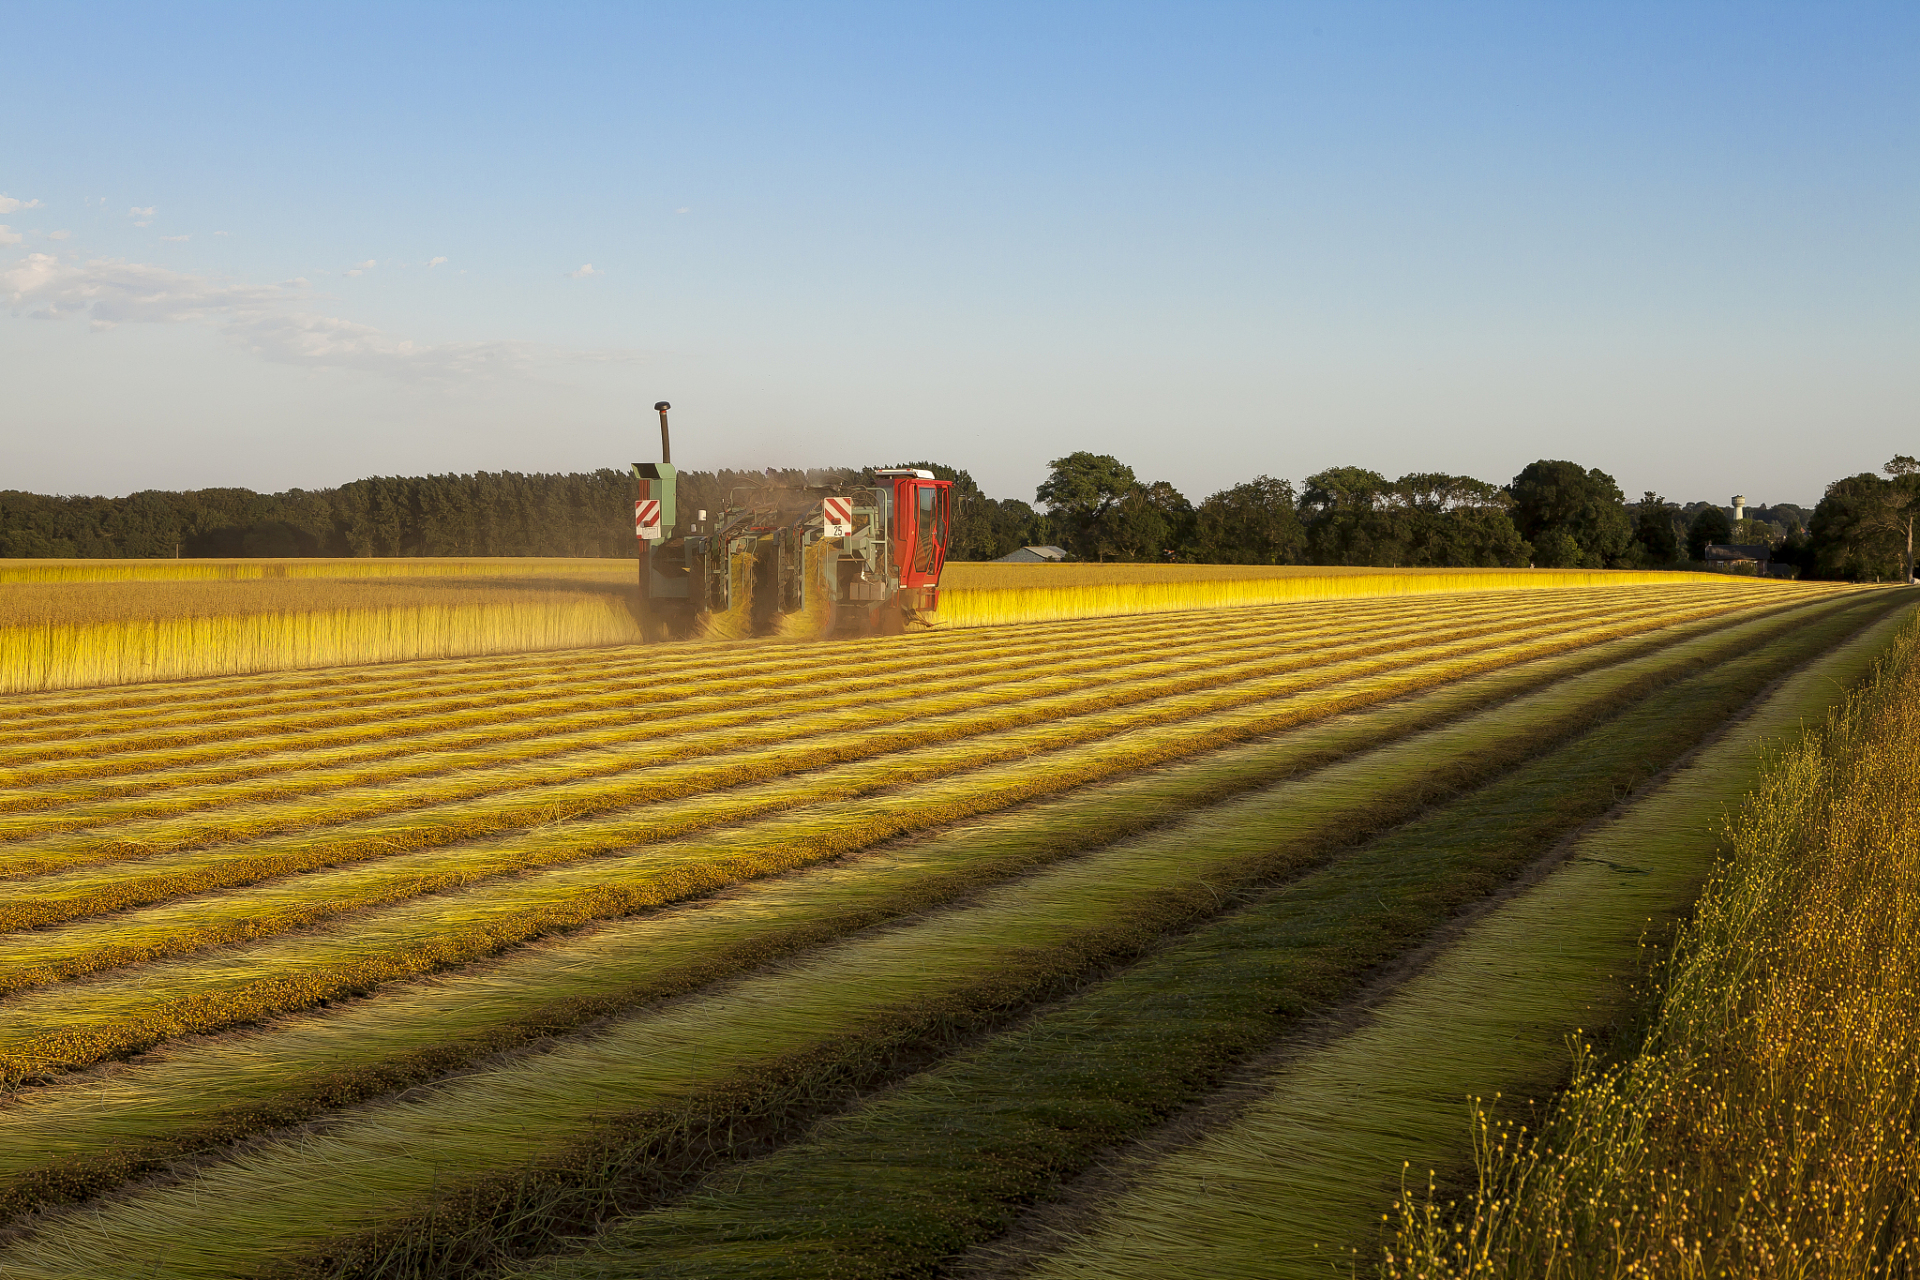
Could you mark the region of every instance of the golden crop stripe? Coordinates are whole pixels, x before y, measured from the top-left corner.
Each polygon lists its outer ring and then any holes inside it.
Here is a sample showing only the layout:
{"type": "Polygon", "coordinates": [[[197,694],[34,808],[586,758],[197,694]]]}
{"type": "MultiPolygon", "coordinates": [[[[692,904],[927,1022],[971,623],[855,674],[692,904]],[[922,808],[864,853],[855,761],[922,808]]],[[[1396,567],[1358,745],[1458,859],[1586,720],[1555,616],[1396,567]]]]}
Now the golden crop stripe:
{"type": "Polygon", "coordinates": [[[165,1242],[205,1274],[256,1272],[288,1249],[375,1227],[426,1202],[452,1176],[464,1179],[534,1167],[593,1135],[613,1115],[674,1106],[719,1083],[829,1048],[851,1036],[867,1042],[922,1008],[1033,998],[1042,978],[1078,946],[1103,954],[1102,930],[1139,940],[1218,910],[1217,887],[1232,888],[1298,870],[1371,812],[1408,813],[1465,759],[1504,763],[1529,748],[1562,708],[1535,705],[1475,718],[1202,814],[1176,829],[1126,842],[981,896],[973,905],[843,943],[783,971],[755,976],[719,993],[627,1017],[540,1054],[446,1082],[426,1099],[365,1108],[313,1133],[269,1143],[58,1227],[73,1266],[35,1245],[10,1251],[9,1265],[26,1274],[80,1274],[93,1265],[132,1275],[148,1261],[133,1250],[165,1242]]]}
{"type": "MultiPolygon", "coordinates": [[[[402,743],[382,742],[374,758],[404,757],[391,763],[324,764],[307,751],[252,759],[244,769],[225,768],[209,779],[204,768],[137,775],[57,789],[45,786],[1,794],[0,841],[23,839],[115,821],[156,818],[197,809],[303,795],[338,787],[374,785],[460,769],[522,762],[588,747],[606,747],[762,722],[766,713],[758,706],[742,707],[735,697],[712,695],[677,703],[677,714],[637,716],[621,699],[615,711],[577,711],[555,716],[513,717],[508,724],[484,730],[446,729],[402,743]],[[254,772],[269,775],[252,783],[240,781],[254,772]]],[[[782,697],[783,722],[809,709],[840,709],[856,691],[878,682],[887,692],[865,694],[863,705],[877,718],[885,707],[911,702],[924,713],[941,694],[992,684],[1011,697],[1001,663],[954,664],[945,671],[963,673],[906,684],[890,676],[833,684],[825,694],[782,697]]],[[[1226,665],[1236,654],[1293,652],[1313,642],[1313,635],[1297,633],[1278,643],[1262,628],[1243,641],[1210,643],[1205,651],[1133,669],[1172,665],[1226,665]]],[[[1116,661],[1143,651],[1165,652],[1164,640],[1142,646],[1103,650],[1082,658],[1080,650],[1056,651],[1047,678],[1057,680],[1082,672],[1111,670],[1116,661]]],[[[1461,630],[1436,624],[1390,631],[1397,643],[1461,630]]],[[[1343,634],[1365,636],[1370,629],[1342,628],[1343,634]]],[[[351,747],[335,754],[369,754],[364,747],[351,747]]]]}
{"type": "MultiPolygon", "coordinates": [[[[255,721],[211,727],[197,723],[195,733],[227,742],[230,753],[258,754],[282,741],[306,751],[316,744],[316,734],[330,734],[321,742],[354,741],[370,735],[389,740],[400,735],[432,732],[448,723],[509,720],[514,723],[580,709],[615,706],[630,714],[670,714],[687,700],[712,700],[725,694],[777,682],[785,689],[819,688],[862,680],[871,683],[926,665],[942,670],[989,669],[1000,663],[1061,651],[1057,643],[1017,646],[1004,653],[986,652],[972,662],[940,665],[919,654],[886,663],[841,664],[829,672],[814,674],[782,666],[770,674],[675,685],[648,671],[613,682],[578,680],[556,692],[543,690],[520,699],[488,698],[471,705],[424,701],[403,722],[390,707],[383,716],[364,721],[352,720],[336,731],[308,724],[298,733],[271,734],[278,721],[255,721]],[[648,696],[637,701],[636,689],[648,696]]],[[[1122,654],[1153,649],[1181,633],[1172,630],[1163,634],[1083,645],[1078,649],[1122,654]]],[[[26,764],[0,773],[36,784],[73,773],[65,761],[26,764]]],[[[137,746],[88,742],[75,745],[74,751],[113,751],[98,757],[119,774],[128,770],[121,763],[137,746]]],[[[1222,631],[1223,642],[1270,633],[1270,626],[1257,620],[1222,631]]],[[[1304,634],[1337,632],[1338,623],[1328,623],[1304,634]]],[[[212,746],[210,742],[196,741],[193,747],[212,746]]]]}
{"type": "MultiPolygon", "coordinates": [[[[767,744],[799,740],[814,742],[806,759],[782,752],[776,772],[794,772],[825,753],[871,754],[865,743],[885,724],[929,725],[939,732],[943,718],[957,714],[983,715],[986,727],[1039,714],[1070,715],[1283,671],[1323,669],[1347,656],[1387,651],[1405,657],[1455,642],[1508,634],[1506,627],[1491,625],[1443,631],[1442,638],[1418,643],[1393,635],[1365,643],[1322,648],[1302,655],[1272,655],[1262,650],[1245,657],[1195,663],[1187,656],[1135,666],[1127,677],[1090,689],[1077,677],[1052,675],[899,704],[889,709],[861,703],[795,717],[764,720],[710,740],[681,734],[640,762],[630,750],[580,750],[561,758],[440,773],[409,784],[339,789],[319,799],[302,798],[168,818],[128,822],[78,835],[58,832],[14,841],[0,850],[0,870],[10,876],[35,875],[62,867],[119,858],[145,858],[186,847],[249,839],[324,825],[327,829],[407,809],[424,810],[487,796],[489,805],[461,808],[460,825],[487,822],[486,814],[528,807],[543,815],[570,806],[573,813],[607,808],[608,778],[629,778],[671,767],[680,782],[671,794],[687,794],[684,781],[694,776],[680,761],[719,756],[717,777],[734,776],[726,756],[739,756],[752,777],[768,777],[767,744]],[[820,738],[837,733],[857,739],[821,747],[820,738]]],[[[1533,627],[1565,628],[1573,619],[1555,617],[1533,627]]]]}
{"type": "MultiPolygon", "coordinates": [[[[519,696],[502,698],[498,690],[484,689],[474,693],[431,694],[373,706],[328,707],[323,700],[209,725],[197,706],[188,705],[172,716],[145,716],[137,727],[109,733],[95,733],[76,741],[68,728],[16,736],[0,752],[0,767],[12,761],[30,764],[81,756],[96,756],[219,739],[236,739],[271,732],[373,724],[389,726],[402,719],[439,715],[465,708],[487,709],[522,700],[519,696]]],[[[607,697],[623,690],[633,705],[666,705],[682,697],[717,688],[747,689],[793,680],[796,661],[822,654],[790,650],[781,660],[755,664],[738,662],[717,668],[708,662],[675,678],[642,656],[625,659],[611,682],[607,697]]],[[[833,676],[913,669],[939,656],[926,649],[895,645],[879,656],[865,652],[835,661],[833,676]]],[[[997,652],[1008,658],[1046,654],[1058,646],[1044,639],[1010,642],[1004,645],[969,646],[964,652],[990,658],[997,652]]],[[[577,678],[555,685],[559,697],[582,681],[577,678]]],[[[1237,621],[1234,630],[1245,630],[1258,624],[1237,621]]],[[[1119,643],[1131,637],[1122,630],[1119,643]]]]}
{"type": "MultiPolygon", "coordinates": [[[[1455,678],[1465,671],[1509,666],[1527,655],[1483,652],[1387,680],[1361,675],[1340,688],[1296,692],[1284,706],[1267,702],[1055,751],[1035,765],[1028,752],[1050,750],[1042,729],[982,769],[939,747],[889,762],[889,778],[845,766],[799,785],[780,783],[756,810],[778,814],[714,839],[653,846],[642,853],[441,895],[416,907],[391,910],[342,934],[295,939],[204,962],[217,987],[239,985],[241,994],[204,987],[175,1001],[168,1018],[210,1031],[217,1002],[238,999],[245,1017],[264,1016],[263,994],[326,990],[315,947],[343,956],[363,984],[378,956],[398,975],[451,963],[451,948],[494,950],[537,932],[626,911],[849,852],[888,839],[1179,759],[1455,678]],[[881,811],[846,799],[878,788],[901,788],[881,811]],[[817,802],[796,812],[780,812],[811,799],[817,802]]],[[[251,918],[229,920],[243,938],[317,917],[272,921],[275,910],[296,912],[302,897],[325,910],[369,893],[369,868],[359,868],[300,883],[245,891],[190,908],[161,909],[130,935],[124,920],[66,932],[69,946],[91,931],[102,945],[146,959],[162,953],[176,931],[248,895],[258,900],[251,918]]],[[[111,1039],[97,989],[11,1004],[10,1062],[19,1072],[53,1065],[45,1054],[111,1039]]],[[[389,893],[443,890],[486,874],[554,864],[559,854],[550,841],[526,840],[405,860],[407,866],[371,869],[389,893]]],[[[1668,655],[1646,660],[1655,674],[1747,647],[1761,636],[1796,624],[1793,618],[1762,618],[1732,634],[1721,616],[1704,640],[1688,640],[1706,626],[1662,629],[1633,651],[1668,655]]],[[[153,1026],[155,1001],[190,975],[163,975],[130,976],[110,1022],[123,1034],[129,1025],[153,1026]]],[[[37,951],[34,977],[43,982],[99,966],[71,949],[62,961],[45,948],[55,938],[34,935],[17,941],[37,951]]],[[[592,846],[620,848],[657,831],[630,823],[628,832],[602,830],[592,846]]],[[[1597,686],[1631,692],[1640,676],[1625,670],[1618,678],[1599,676],[1597,686]]],[[[16,987],[29,977],[10,956],[16,987]]],[[[1513,681],[1524,689],[1546,682],[1521,675],[1513,681]]]]}
{"type": "MultiPolygon", "coordinates": [[[[864,761],[852,771],[875,786],[898,785],[894,755],[925,746],[954,753],[929,768],[951,770],[967,759],[982,763],[1260,701],[1348,677],[1380,673],[1466,654],[1484,656],[1494,648],[1484,639],[1408,652],[1231,683],[1193,682],[1199,692],[1167,693],[1139,706],[1136,698],[1103,703],[1099,695],[1075,694],[1028,703],[1019,708],[954,714],[822,748],[807,762],[817,770],[811,776],[796,768],[790,752],[755,752],[735,758],[640,771],[616,787],[551,787],[482,812],[461,804],[359,822],[331,830],[324,839],[287,836],[145,859],[133,868],[75,869],[19,883],[0,908],[0,929],[18,930],[250,883],[269,877],[370,859],[640,805],[649,806],[636,825],[668,836],[664,801],[683,799],[683,832],[741,820],[758,812],[750,795],[705,793],[801,772],[795,792],[805,796],[825,765],[864,761]]],[[[1528,639],[1538,639],[1548,652],[1593,642],[1607,627],[1576,631],[1545,625],[1504,635],[1499,661],[1528,639]]]]}

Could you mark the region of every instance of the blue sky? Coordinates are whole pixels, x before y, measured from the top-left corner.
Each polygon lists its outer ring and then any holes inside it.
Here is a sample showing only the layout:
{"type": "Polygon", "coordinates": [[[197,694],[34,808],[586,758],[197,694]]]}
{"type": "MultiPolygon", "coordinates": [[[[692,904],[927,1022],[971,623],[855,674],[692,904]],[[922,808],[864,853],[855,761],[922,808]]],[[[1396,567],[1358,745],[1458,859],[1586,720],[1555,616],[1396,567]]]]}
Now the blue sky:
{"type": "Polygon", "coordinates": [[[681,466],[854,465],[930,457],[969,469],[992,495],[1030,497],[1049,459],[1078,448],[1110,453],[1196,498],[1261,472],[1298,479],[1327,465],[1462,472],[1502,482],[1535,457],[1569,457],[1670,497],[1814,502],[1826,481],[1920,450],[1920,10],[1910,5],[1600,4],[418,5],[0,7],[0,304],[0,488],[99,493],[214,485],[321,487],[368,474],[589,468],[656,456],[651,403],[671,399],[681,466]]]}

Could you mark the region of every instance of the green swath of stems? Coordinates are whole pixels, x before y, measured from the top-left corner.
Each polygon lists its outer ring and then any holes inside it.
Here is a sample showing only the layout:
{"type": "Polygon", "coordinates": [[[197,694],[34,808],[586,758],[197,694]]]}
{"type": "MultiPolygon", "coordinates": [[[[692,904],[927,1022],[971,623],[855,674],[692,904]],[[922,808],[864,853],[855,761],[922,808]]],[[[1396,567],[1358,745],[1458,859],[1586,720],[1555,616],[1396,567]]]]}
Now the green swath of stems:
{"type": "MultiPolygon", "coordinates": [[[[1233,1063],[1342,999],[1374,970],[1528,865],[1559,838],[1687,750],[1787,665],[1821,650],[1861,621],[1856,610],[1678,684],[1492,783],[1277,889],[1268,890],[1137,964],[834,1120],[771,1157],[717,1174],[706,1188],[676,1204],[619,1220],[585,1253],[557,1256],[524,1272],[530,1277],[848,1277],[935,1274],[942,1262],[1001,1233],[1025,1204],[1043,1198],[1118,1142],[1149,1129],[1217,1083],[1233,1063]]],[[[490,1224],[453,1255],[471,1260],[512,1239],[512,1229],[490,1224]]],[[[1375,1070],[1398,1070],[1401,1059],[1380,1059],[1375,1070]]]]}
{"type": "Polygon", "coordinates": [[[1224,895],[1263,878],[1294,874],[1329,850],[1402,818],[1436,796],[1498,771],[1587,722],[1619,674],[1612,668],[1568,680],[1500,707],[1208,810],[1172,828],[1143,835],[982,894],[975,905],[833,947],[789,970],[744,981],[720,993],[614,1023],[590,1038],[559,1044],[537,1061],[516,1061],[445,1083],[421,1101],[388,1103],[336,1120],[323,1134],[266,1144],[187,1180],[45,1228],[0,1259],[18,1275],[237,1275],[281,1267],[291,1254],[357,1229],[377,1229],[461,1180],[482,1181],[548,1160],[575,1160],[598,1139],[624,1144],[641,1131],[680,1130],[691,1100],[729,1095],[740,1106],[790,1087],[814,1098],[912,1048],[999,1017],[1222,907],[1224,895]]]}
{"type": "MultiPolygon", "coordinates": [[[[134,795],[68,804],[55,813],[46,809],[61,793],[43,786],[34,792],[45,801],[34,812],[0,816],[0,841],[41,837],[119,822],[165,823],[189,843],[209,838],[178,817],[213,808],[230,809],[350,788],[391,788],[397,783],[466,771],[475,786],[492,788],[479,771],[546,761],[551,776],[568,779],[631,766],[634,748],[650,742],[649,759],[669,759],[836,731],[809,725],[803,715],[823,713],[869,725],[939,712],[946,698],[990,688],[1010,701],[1043,690],[1073,689],[1090,674],[1110,672],[1123,663],[1139,677],[1297,653],[1302,666],[1318,660],[1313,640],[1293,639],[1278,643],[1262,628],[1245,637],[1224,636],[1168,655],[1166,641],[1055,651],[1043,681],[1008,682],[1005,662],[964,663],[918,672],[907,682],[891,672],[859,679],[792,680],[781,694],[782,717],[770,723],[759,699],[742,699],[737,693],[707,694],[637,713],[627,692],[606,696],[616,709],[553,716],[522,704],[512,724],[496,726],[468,746],[458,731],[416,737],[402,759],[328,767],[307,760],[249,783],[226,778],[190,779],[166,788],[143,787],[134,795]]],[[[1497,618],[1469,626],[1426,625],[1402,631],[1376,630],[1372,650],[1420,641],[1485,633],[1497,618]]],[[[1327,656],[1368,652],[1364,638],[1326,650],[1327,656]]]]}
{"type": "Polygon", "coordinates": [[[1722,741],[1615,821],[1580,838],[1565,866],[1495,911],[1380,1007],[1365,1025],[1275,1074],[1262,1097],[1233,1125],[1171,1156],[1112,1206],[1103,1229],[1060,1253],[1035,1273],[1048,1278],[1322,1276],[1330,1258],[1374,1260],[1383,1216],[1409,1168],[1422,1186],[1432,1170],[1468,1159],[1470,1097],[1542,1097],[1564,1080],[1571,1063],[1566,1038],[1578,1028],[1603,1028],[1622,1011],[1644,932],[1688,908],[1717,850],[1716,825],[1760,774],[1764,744],[1823,722],[1827,709],[1889,643],[1908,614],[1903,609],[1787,683],[1722,741]]]}
{"type": "MultiPolygon", "coordinates": [[[[1542,685],[1681,639],[1698,624],[1522,665],[1291,733],[1277,741],[1233,749],[942,834],[903,850],[760,885],[715,904],[623,924],[422,990],[406,989],[278,1031],[211,1045],[114,1083],[111,1100],[95,1089],[37,1091],[0,1126],[0,1171],[13,1189],[0,1203],[28,1204],[98,1186],[182,1146],[304,1116],[316,1105],[417,1082],[420,1075],[665,994],[855,929],[1172,820],[1192,810],[1542,685]],[[44,1156],[49,1142],[61,1153],[51,1166],[44,1156]]],[[[459,908],[448,904],[388,918],[375,930],[336,933],[321,944],[329,954],[357,957],[344,965],[317,964],[311,938],[228,954],[186,969],[146,969],[91,989],[64,989],[12,1005],[9,1039],[16,1071],[26,1067],[21,1042],[64,1024],[30,1064],[37,1069],[90,1054],[245,1017],[262,1016],[262,988],[283,1002],[303,978],[309,1002],[366,988],[401,971],[459,908]],[[111,994],[119,1028],[104,1021],[103,992],[111,994]],[[235,998],[223,1012],[209,996],[235,998]],[[161,992],[195,991],[166,1001],[161,992]]],[[[762,839],[799,840],[822,820],[818,809],[765,823],[762,839]]],[[[903,795],[899,808],[917,813],[926,797],[903,795]]]]}
{"type": "MultiPolygon", "coordinates": [[[[258,881],[271,876],[376,858],[648,804],[656,838],[712,825],[742,801],[736,794],[714,794],[711,805],[684,805],[679,832],[663,819],[663,802],[713,793],[853,761],[867,762],[843,796],[912,780],[903,763],[916,748],[952,748],[952,757],[933,760],[931,767],[954,768],[967,758],[977,764],[1237,706],[1247,706],[1333,680],[1453,661],[1494,665],[1521,656],[1513,647],[1535,637],[1548,647],[1570,648],[1598,637],[1548,624],[1471,640],[1428,645],[1299,670],[1297,659],[1272,659],[1278,674],[1262,675],[1258,661],[1153,680],[1130,680],[997,706],[993,689],[968,695],[976,709],[932,715],[812,744],[805,754],[783,746],[638,767],[618,775],[516,788],[474,804],[478,782],[471,776],[444,782],[441,803],[249,842],[150,855],[131,867],[82,867],[17,880],[0,910],[0,928],[22,929],[258,881]]],[[[308,799],[298,808],[315,824],[356,802],[376,809],[394,804],[373,790],[308,799]]],[[[7,847],[5,861],[56,855],[30,841],[7,847]]],[[[525,770],[503,768],[490,777],[497,787],[526,774],[525,770]]],[[[140,844],[101,842],[92,851],[139,852],[140,844]]],[[[285,805],[260,824],[292,820],[285,805]]],[[[166,825],[157,823],[152,838],[164,838],[166,825]]]]}
{"type": "MultiPolygon", "coordinates": [[[[839,766],[770,785],[648,806],[631,816],[574,822],[505,839],[389,858],[168,910],[0,939],[0,986],[14,990],[105,967],[306,925],[339,913],[510,872],[589,858],[812,804],[816,828],[810,838],[794,842],[749,833],[674,849],[646,851],[572,876],[557,871],[542,883],[519,881],[495,893],[505,899],[482,936],[489,950],[534,932],[624,912],[826,857],[872,842],[1181,757],[1532,657],[1579,648],[1608,636],[1575,632],[1515,647],[1480,649],[1469,657],[1416,665],[1383,679],[1376,674],[1306,689],[1269,687],[1257,698],[1189,695],[1116,718],[1111,715],[1026,728],[980,740],[900,752],[876,762],[839,766]],[[915,784],[932,784],[927,791],[832,812],[817,808],[825,800],[846,801],[915,784]],[[1084,743],[1082,750],[1031,762],[1031,756],[1084,743]],[[997,773],[968,773],[997,762],[1006,766],[997,773]],[[731,838],[745,846],[722,858],[731,838]]],[[[412,926],[410,954],[438,957],[444,930],[422,920],[412,926]]],[[[166,1025],[150,996],[143,996],[141,1025],[166,1025]]],[[[1706,646],[1735,644],[1759,630],[1725,630],[1706,646]]],[[[1792,625],[1789,615],[1747,623],[1748,629],[1792,625]]]]}

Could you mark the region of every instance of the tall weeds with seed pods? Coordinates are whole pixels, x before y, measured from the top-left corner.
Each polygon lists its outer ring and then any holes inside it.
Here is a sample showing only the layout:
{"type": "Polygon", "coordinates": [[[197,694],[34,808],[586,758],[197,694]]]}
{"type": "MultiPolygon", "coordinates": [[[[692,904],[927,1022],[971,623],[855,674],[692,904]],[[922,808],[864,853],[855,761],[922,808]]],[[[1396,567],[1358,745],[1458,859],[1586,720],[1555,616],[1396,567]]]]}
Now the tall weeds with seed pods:
{"type": "Polygon", "coordinates": [[[1544,1277],[1550,1280],[1610,1280],[1614,1277],[1892,1277],[1920,1272],[1920,807],[1920,624],[1909,624],[1868,682],[1801,743],[1781,753],[1727,828],[1728,852],[1659,976],[1660,1001],[1636,1055],[1611,1066],[1579,1048],[1571,1087],[1535,1131],[1475,1108],[1476,1188],[1458,1205],[1441,1205],[1432,1187],[1404,1196],[1382,1270],[1388,1277],[1544,1277]]]}

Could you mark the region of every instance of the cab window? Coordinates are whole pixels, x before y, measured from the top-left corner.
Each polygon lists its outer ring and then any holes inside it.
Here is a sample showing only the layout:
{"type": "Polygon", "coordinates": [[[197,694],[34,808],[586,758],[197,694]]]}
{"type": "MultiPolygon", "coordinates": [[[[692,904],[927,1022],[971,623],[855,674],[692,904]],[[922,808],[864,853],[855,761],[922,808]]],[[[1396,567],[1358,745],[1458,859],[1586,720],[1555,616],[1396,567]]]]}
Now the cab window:
{"type": "Polygon", "coordinates": [[[913,572],[929,574],[937,572],[939,551],[944,540],[944,530],[939,529],[938,490],[934,485],[917,486],[915,546],[913,552],[913,572]]]}

